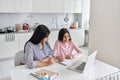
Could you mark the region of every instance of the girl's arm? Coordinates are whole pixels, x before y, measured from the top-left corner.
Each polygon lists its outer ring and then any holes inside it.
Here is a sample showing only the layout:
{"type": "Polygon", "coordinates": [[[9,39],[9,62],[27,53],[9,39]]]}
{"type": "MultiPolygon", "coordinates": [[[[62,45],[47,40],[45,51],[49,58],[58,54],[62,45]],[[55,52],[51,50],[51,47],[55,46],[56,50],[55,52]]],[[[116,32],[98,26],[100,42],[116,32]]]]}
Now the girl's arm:
{"type": "Polygon", "coordinates": [[[59,48],[59,42],[57,40],[54,45],[54,47],[53,51],[55,56],[60,56],[59,53],[60,53],[59,48]]]}
{"type": "Polygon", "coordinates": [[[77,54],[75,54],[74,53],[73,58],[80,57],[80,56],[82,53],[82,52],[76,43],[73,42],[73,48],[76,50],[77,54]]]}

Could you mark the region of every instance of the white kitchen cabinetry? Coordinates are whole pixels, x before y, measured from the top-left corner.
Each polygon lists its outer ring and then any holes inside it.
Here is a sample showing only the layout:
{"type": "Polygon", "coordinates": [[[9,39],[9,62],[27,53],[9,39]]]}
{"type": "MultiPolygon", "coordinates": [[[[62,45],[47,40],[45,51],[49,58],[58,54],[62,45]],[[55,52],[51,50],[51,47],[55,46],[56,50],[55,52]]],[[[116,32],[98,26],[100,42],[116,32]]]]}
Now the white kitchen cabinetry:
{"type": "Polygon", "coordinates": [[[15,12],[32,12],[32,0],[15,0],[15,12]]]}
{"type": "Polygon", "coordinates": [[[83,29],[71,29],[69,30],[72,40],[79,46],[83,46],[84,45],[85,35],[85,30],[83,29]]]}
{"type": "Polygon", "coordinates": [[[82,0],[33,0],[33,4],[32,2],[33,6],[33,12],[40,12],[55,13],[81,13],[82,7],[82,0]]]}
{"type": "Polygon", "coordinates": [[[62,12],[69,13],[81,13],[82,11],[82,0],[63,0],[63,5],[62,12]]]}
{"type": "Polygon", "coordinates": [[[15,11],[14,0],[0,0],[0,12],[14,12],[15,11]]]}
{"type": "Polygon", "coordinates": [[[6,41],[6,34],[1,34],[0,37],[0,59],[3,59],[13,57],[16,53],[17,51],[18,53],[18,35],[16,34],[12,34],[15,35],[15,40],[11,41],[6,41]]]}
{"type": "Polygon", "coordinates": [[[58,38],[58,32],[60,31],[57,30],[55,31],[51,31],[50,35],[49,36],[49,40],[48,41],[52,49],[54,48],[54,44],[55,42],[58,38]]]}
{"type": "Polygon", "coordinates": [[[74,5],[73,0],[63,0],[63,6],[62,11],[66,13],[72,13],[74,8],[74,5]],[[69,2],[69,3],[68,4],[68,2],[69,2]]]}
{"type": "MultiPolygon", "coordinates": [[[[34,0],[32,1],[33,7],[32,5],[33,11],[34,12],[43,12],[41,13],[45,12],[48,12],[48,1],[50,0],[34,0]]],[[[51,1],[52,1],[53,0],[51,0],[51,1]]]]}
{"type": "Polygon", "coordinates": [[[63,12],[63,0],[49,0],[48,5],[48,11],[51,13],[59,13],[63,12]]]}
{"type": "Polygon", "coordinates": [[[82,6],[83,0],[73,0],[71,1],[75,4],[72,5],[74,5],[73,9],[74,7],[73,12],[74,13],[82,13],[82,6]]]}
{"type": "Polygon", "coordinates": [[[1,34],[0,37],[0,60],[3,59],[11,58],[14,57],[15,54],[19,51],[24,49],[24,47],[25,43],[29,40],[33,33],[31,32],[29,33],[19,33],[15,34],[14,32],[14,34],[10,33],[6,34],[1,34]],[[12,35],[10,34],[15,35],[15,40],[11,41],[6,41],[6,35],[12,35]]]}
{"type": "Polygon", "coordinates": [[[24,49],[24,46],[26,42],[30,39],[33,33],[31,32],[27,33],[19,33],[18,36],[19,42],[18,40],[19,51],[24,49]]]}

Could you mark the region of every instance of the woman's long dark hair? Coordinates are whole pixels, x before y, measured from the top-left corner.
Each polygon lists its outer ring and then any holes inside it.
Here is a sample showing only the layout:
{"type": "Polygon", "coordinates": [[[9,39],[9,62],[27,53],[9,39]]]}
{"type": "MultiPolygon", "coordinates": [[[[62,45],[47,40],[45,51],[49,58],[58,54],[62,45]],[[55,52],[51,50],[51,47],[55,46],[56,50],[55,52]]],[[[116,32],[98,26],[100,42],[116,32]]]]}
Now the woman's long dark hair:
{"type": "Polygon", "coordinates": [[[58,36],[58,40],[61,41],[63,41],[64,34],[67,33],[69,34],[70,38],[69,40],[71,40],[71,37],[69,32],[66,28],[62,28],[59,32],[58,36]]]}
{"type": "Polygon", "coordinates": [[[25,52],[25,48],[27,43],[30,42],[36,45],[40,43],[44,38],[48,37],[49,33],[50,35],[50,30],[44,25],[41,25],[37,26],[37,27],[34,32],[32,36],[25,44],[24,48],[24,52],[25,52]]]}

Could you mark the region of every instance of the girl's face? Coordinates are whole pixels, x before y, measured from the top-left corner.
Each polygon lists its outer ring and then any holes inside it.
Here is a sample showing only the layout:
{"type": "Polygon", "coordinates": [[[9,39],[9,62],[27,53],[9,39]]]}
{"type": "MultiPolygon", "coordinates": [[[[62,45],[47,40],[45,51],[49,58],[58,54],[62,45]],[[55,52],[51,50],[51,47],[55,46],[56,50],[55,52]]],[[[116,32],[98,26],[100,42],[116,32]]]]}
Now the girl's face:
{"type": "Polygon", "coordinates": [[[63,42],[65,43],[69,41],[70,37],[71,36],[67,33],[65,33],[63,37],[63,42]]]}

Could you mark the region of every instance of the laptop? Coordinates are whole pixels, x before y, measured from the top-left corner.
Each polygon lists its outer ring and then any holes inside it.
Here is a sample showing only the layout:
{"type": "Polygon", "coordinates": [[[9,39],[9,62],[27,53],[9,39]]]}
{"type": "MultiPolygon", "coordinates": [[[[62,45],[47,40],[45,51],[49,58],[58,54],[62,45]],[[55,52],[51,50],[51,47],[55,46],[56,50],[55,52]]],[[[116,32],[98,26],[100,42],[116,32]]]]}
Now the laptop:
{"type": "Polygon", "coordinates": [[[82,73],[89,69],[91,66],[92,68],[93,63],[94,65],[96,55],[97,53],[97,49],[96,51],[89,55],[86,62],[78,61],[75,62],[71,65],[67,67],[67,69],[72,70],[77,72],[82,73]]]}

